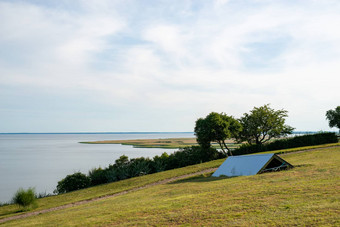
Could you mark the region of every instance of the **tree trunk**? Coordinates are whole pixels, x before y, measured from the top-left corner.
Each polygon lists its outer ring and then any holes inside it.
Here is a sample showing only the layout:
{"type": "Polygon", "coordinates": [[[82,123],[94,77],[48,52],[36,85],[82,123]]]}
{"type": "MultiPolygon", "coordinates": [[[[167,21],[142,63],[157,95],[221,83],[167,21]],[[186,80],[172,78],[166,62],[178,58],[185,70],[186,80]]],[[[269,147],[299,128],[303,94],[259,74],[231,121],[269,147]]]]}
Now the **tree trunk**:
{"type": "Polygon", "coordinates": [[[223,141],[222,140],[223,144],[227,150],[230,154],[232,157],[232,152],[231,151],[227,146],[224,140],[223,141]]]}
{"type": "Polygon", "coordinates": [[[257,140],[255,140],[256,144],[256,145],[260,145],[262,143],[259,141],[259,137],[254,138],[257,140]]]}
{"type": "Polygon", "coordinates": [[[223,152],[223,153],[227,155],[227,154],[224,149],[222,145],[221,141],[217,141],[221,148],[223,152]]]}

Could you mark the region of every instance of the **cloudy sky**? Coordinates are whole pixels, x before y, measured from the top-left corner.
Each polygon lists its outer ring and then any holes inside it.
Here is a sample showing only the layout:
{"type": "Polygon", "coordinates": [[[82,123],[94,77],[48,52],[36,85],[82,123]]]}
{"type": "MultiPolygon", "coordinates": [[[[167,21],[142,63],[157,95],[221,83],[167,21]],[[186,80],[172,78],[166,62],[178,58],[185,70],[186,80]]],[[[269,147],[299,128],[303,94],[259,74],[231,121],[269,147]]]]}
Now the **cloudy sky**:
{"type": "Polygon", "coordinates": [[[270,103],[273,109],[286,109],[289,113],[287,123],[299,130],[330,130],[324,113],[340,104],[340,1],[334,0],[310,1],[231,0],[177,0],[122,0],[118,1],[108,0],[52,0],[0,0],[0,132],[42,132],[193,131],[195,120],[213,111],[226,113],[237,118],[254,107],[270,103]]]}

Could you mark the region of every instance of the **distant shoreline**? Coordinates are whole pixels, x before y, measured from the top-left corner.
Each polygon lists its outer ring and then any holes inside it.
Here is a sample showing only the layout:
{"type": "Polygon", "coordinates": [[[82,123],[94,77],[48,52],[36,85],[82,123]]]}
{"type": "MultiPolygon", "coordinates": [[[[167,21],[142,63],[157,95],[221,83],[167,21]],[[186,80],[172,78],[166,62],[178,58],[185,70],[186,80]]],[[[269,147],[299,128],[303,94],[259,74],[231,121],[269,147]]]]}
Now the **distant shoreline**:
{"type": "MultiPolygon", "coordinates": [[[[194,134],[194,132],[0,132],[0,135],[9,134],[13,135],[16,134],[181,134],[179,133],[186,134],[194,134]]],[[[314,134],[320,132],[322,131],[296,131],[295,131],[291,134],[314,134]]],[[[331,132],[338,133],[338,131],[323,131],[321,132],[331,132]]]]}
{"type": "Polygon", "coordinates": [[[174,134],[185,133],[192,134],[195,132],[14,132],[16,133],[11,132],[13,133],[0,133],[0,135],[3,134],[40,134],[174,134]]]}

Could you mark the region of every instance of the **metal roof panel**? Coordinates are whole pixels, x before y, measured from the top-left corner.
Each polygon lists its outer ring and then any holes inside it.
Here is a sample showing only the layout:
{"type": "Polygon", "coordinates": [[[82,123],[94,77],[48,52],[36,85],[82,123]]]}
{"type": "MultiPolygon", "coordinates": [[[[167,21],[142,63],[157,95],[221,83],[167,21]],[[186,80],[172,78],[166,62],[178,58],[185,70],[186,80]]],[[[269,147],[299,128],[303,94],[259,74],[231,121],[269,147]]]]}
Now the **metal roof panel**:
{"type": "Polygon", "coordinates": [[[254,175],[258,173],[267,163],[274,155],[275,154],[271,153],[269,154],[248,155],[232,156],[228,157],[222,164],[215,172],[212,176],[217,177],[223,175],[231,177],[234,176],[243,176],[254,175]]]}

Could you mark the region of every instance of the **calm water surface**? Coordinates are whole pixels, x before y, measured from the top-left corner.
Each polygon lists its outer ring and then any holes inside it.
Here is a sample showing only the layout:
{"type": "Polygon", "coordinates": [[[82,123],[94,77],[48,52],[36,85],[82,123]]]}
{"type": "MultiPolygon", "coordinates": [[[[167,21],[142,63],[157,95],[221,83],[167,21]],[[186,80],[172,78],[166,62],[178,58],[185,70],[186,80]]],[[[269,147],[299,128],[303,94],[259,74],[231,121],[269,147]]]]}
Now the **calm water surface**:
{"type": "Polygon", "coordinates": [[[0,202],[8,202],[19,187],[24,187],[22,188],[35,187],[37,193],[52,193],[56,187],[57,182],[69,174],[79,171],[86,173],[91,169],[95,167],[105,167],[112,163],[122,155],[126,155],[130,158],[143,157],[149,157],[151,158],[164,152],[171,153],[176,149],[140,148],[117,144],[80,144],[81,141],[114,140],[123,139],[140,139],[175,138],[194,137],[193,133],[128,133],[118,134],[113,134],[0,134],[0,202]]]}

